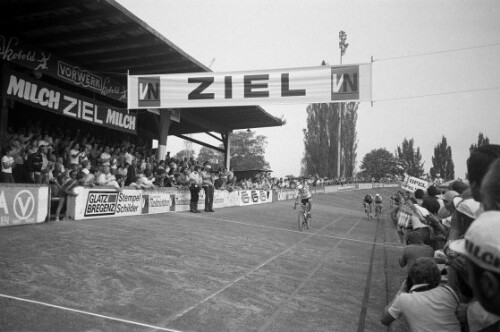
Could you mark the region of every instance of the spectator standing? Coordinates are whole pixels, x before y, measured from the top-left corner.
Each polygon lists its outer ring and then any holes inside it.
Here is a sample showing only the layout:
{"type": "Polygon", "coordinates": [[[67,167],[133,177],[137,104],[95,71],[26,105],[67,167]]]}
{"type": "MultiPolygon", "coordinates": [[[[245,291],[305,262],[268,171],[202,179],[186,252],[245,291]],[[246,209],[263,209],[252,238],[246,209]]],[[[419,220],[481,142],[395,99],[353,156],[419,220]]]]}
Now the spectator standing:
{"type": "Polygon", "coordinates": [[[60,189],[59,194],[59,202],[56,211],[56,217],[55,221],[60,221],[60,215],[61,211],[65,205],[66,204],[68,195],[72,194],[72,192],[73,188],[77,186],[79,182],[77,179],[77,171],[70,171],[70,177],[63,180],[63,184],[60,189]]]}
{"type": "MultiPolygon", "coordinates": [[[[181,175],[179,176],[178,180],[178,184],[188,187],[190,191],[190,212],[194,213],[198,213],[200,212],[195,209],[194,197],[193,196],[197,195],[197,193],[193,193],[191,189],[191,181],[190,174],[191,172],[189,168],[184,168],[181,175]]],[[[198,190],[199,192],[199,188],[198,186],[198,190]]]]}
{"type": "Polygon", "coordinates": [[[210,164],[206,163],[204,165],[204,169],[201,173],[202,181],[202,185],[205,192],[205,211],[208,212],[214,212],[213,208],[214,188],[214,184],[212,179],[211,168],[210,164]]]}
{"type": "Polygon", "coordinates": [[[68,159],[69,159],[70,169],[77,171],[78,169],[80,162],[79,157],[80,159],[80,146],[77,142],[73,143],[72,147],[69,152],[68,159]]]}
{"type": "Polygon", "coordinates": [[[190,202],[191,204],[190,211],[194,213],[201,213],[198,209],[199,193],[202,187],[203,181],[200,172],[200,167],[194,164],[193,163],[190,167],[189,180],[190,178],[189,191],[190,189],[191,198],[190,202]]]}
{"type": "Polygon", "coordinates": [[[47,152],[47,148],[45,145],[41,145],[36,153],[31,154],[28,160],[28,166],[30,173],[31,181],[34,183],[43,183],[45,178],[43,171],[44,164],[47,165],[47,158],[46,154],[47,152]]]}
{"type": "Polygon", "coordinates": [[[13,174],[13,168],[15,164],[14,155],[15,150],[11,147],[6,148],[6,153],[2,156],[1,163],[1,175],[0,182],[7,183],[15,183],[14,177],[13,174]]]}
{"type": "Polygon", "coordinates": [[[136,160],[132,155],[128,154],[127,156],[126,154],[126,158],[125,162],[127,166],[127,177],[126,177],[124,185],[127,186],[136,181],[137,176],[138,172],[136,161],[136,160]]]}

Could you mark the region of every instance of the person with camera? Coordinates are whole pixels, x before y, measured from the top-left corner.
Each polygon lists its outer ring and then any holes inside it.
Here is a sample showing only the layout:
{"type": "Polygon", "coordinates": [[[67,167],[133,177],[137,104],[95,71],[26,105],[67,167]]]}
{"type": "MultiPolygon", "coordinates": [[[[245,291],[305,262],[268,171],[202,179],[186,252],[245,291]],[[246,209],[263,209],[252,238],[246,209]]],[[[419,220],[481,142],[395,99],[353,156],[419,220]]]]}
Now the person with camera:
{"type": "Polygon", "coordinates": [[[189,188],[191,196],[190,203],[190,212],[195,213],[201,213],[198,209],[199,193],[202,187],[202,178],[199,172],[200,167],[192,164],[189,169],[187,168],[184,169],[184,176],[188,173],[189,183],[189,188]]]}

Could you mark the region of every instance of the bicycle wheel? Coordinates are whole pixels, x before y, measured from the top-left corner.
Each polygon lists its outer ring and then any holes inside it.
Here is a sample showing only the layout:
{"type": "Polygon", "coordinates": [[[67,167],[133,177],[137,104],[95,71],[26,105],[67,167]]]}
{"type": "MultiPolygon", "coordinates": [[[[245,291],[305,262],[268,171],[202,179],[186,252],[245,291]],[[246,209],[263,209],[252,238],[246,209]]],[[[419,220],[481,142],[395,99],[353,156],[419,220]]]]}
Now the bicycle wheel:
{"type": "Polygon", "coordinates": [[[311,219],[311,215],[309,214],[307,214],[307,217],[305,219],[305,225],[308,231],[310,229],[309,227],[311,219]]]}
{"type": "Polygon", "coordinates": [[[300,231],[303,231],[305,221],[304,214],[302,211],[298,213],[298,226],[300,231]]]}

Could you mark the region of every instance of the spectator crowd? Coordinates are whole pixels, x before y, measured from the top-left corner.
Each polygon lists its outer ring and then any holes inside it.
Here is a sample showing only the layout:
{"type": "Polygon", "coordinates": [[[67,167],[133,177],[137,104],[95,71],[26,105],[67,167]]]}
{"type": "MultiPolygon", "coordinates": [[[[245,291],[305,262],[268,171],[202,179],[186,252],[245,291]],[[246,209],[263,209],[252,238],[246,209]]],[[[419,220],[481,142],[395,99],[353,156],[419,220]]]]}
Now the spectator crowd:
{"type": "Polygon", "coordinates": [[[390,199],[393,204],[391,216],[405,245],[398,264],[405,270],[407,276],[395,297],[384,310],[381,320],[381,324],[388,325],[403,315],[412,331],[500,331],[500,145],[485,145],[472,151],[467,161],[468,183],[458,180],[451,182],[448,187],[442,191],[431,185],[425,190],[417,189],[414,193],[399,191],[390,199]]]}

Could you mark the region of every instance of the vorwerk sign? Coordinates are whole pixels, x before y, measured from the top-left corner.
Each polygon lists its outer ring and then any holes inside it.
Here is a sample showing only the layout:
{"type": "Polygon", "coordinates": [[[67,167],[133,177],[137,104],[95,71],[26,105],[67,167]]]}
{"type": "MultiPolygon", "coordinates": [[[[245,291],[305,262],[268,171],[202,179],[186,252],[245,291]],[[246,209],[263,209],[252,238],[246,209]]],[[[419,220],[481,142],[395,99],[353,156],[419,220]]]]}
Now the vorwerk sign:
{"type": "Polygon", "coordinates": [[[152,108],[171,108],[194,107],[227,106],[272,104],[323,103],[347,101],[371,101],[371,63],[360,65],[336,66],[325,66],[293,69],[224,73],[213,73],[209,72],[182,74],[156,75],[133,75],[128,77],[128,105],[129,109],[152,108]]]}

